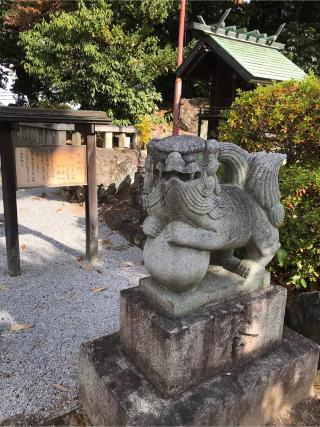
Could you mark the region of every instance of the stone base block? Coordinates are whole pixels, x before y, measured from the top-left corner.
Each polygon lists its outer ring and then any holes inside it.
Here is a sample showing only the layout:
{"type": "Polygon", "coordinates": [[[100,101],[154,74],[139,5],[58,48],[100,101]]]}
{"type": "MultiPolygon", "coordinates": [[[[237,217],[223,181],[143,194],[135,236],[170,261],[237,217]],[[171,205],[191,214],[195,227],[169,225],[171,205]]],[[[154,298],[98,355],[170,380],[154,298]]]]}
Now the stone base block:
{"type": "Polygon", "coordinates": [[[192,314],[179,319],[170,319],[155,311],[138,287],[125,290],[121,292],[120,312],[120,339],[122,348],[133,362],[137,366],[143,371],[146,377],[155,387],[160,395],[167,397],[175,396],[193,386],[221,371],[234,366],[240,366],[281,344],[286,296],[286,290],[278,286],[270,286],[251,294],[219,305],[209,304],[192,314]]]}
{"type": "Polygon", "coordinates": [[[224,301],[240,297],[246,295],[270,285],[270,272],[264,271],[252,278],[245,279],[238,275],[220,266],[210,266],[205,277],[196,289],[180,293],[172,292],[163,286],[155,282],[150,276],[140,279],[139,284],[140,289],[153,304],[158,311],[160,310],[169,317],[174,318],[180,317],[193,312],[198,309],[209,303],[214,304],[218,304],[224,301]]]}
{"type": "Polygon", "coordinates": [[[244,367],[222,373],[185,393],[178,398],[167,400],[159,397],[152,386],[134,366],[120,348],[119,338],[117,334],[97,339],[82,346],[80,356],[80,398],[85,411],[93,425],[109,426],[113,425],[134,426],[233,426],[263,425],[273,420],[283,409],[287,409],[310,394],[318,362],[318,346],[307,339],[287,329],[285,333],[282,345],[268,354],[251,362],[244,367]]]}

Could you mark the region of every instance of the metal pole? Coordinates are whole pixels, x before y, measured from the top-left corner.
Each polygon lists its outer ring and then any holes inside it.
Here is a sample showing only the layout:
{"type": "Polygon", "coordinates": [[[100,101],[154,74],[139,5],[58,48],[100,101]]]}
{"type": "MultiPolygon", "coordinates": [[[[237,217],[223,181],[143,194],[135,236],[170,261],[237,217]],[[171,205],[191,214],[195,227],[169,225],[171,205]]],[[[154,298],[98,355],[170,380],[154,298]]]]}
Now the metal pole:
{"type": "MultiPolygon", "coordinates": [[[[182,88],[182,78],[176,78],[175,83],[174,99],[173,110],[173,135],[179,135],[179,113],[180,103],[182,88]]],[[[180,15],[179,29],[178,48],[178,53],[177,68],[181,65],[183,58],[183,50],[184,32],[185,24],[186,4],[186,0],[181,0],[180,15]]]]}

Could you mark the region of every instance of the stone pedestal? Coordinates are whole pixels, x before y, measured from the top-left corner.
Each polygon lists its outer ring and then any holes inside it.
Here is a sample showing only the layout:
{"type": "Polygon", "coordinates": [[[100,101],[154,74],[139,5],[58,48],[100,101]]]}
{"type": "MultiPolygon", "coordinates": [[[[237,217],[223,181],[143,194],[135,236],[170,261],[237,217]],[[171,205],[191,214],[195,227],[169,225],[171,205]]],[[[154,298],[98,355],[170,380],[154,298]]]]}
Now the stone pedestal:
{"type": "Polygon", "coordinates": [[[282,337],[286,290],[271,286],[243,297],[218,305],[209,304],[194,313],[178,319],[171,319],[157,312],[137,287],[121,292],[121,320],[120,333],[97,339],[82,346],[80,354],[80,398],[92,425],[261,425],[272,420],[280,411],[293,405],[310,394],[318,363],[318,345],[289,330],[282,337]]]}
{"type": "Polygon", "coordinates": [[[240,366],[281,344],[286,296],[286,289],[274,286],[269,287],[244,297],[216,306],[210,304],[197,311],[192,315],[186,316],[180,319],[171,319],[157,313],[148,303],[146,298],[137,287],[121,292],[120,337],[121,346],[133,362],[145,375],[152,383],[160,395],[164,397],[172,397],[214,375],[235,366],[240,366]]]}
{"type": "Polygon", "coordinates": [[[256,359],[243,368],[225,371],[174,399],[168,400],[160,397],[145,377],[133,364],[121,349],[118,334],[101,338],[85,344],[81,347],[80,362],[80,397],[85,411],[93,425],[108,426],[114,425],[133,426],[234,426],[263,425],[310,394],[318,360],[318,345],[287,329],[281,346],[264,356],[256,359]]]}

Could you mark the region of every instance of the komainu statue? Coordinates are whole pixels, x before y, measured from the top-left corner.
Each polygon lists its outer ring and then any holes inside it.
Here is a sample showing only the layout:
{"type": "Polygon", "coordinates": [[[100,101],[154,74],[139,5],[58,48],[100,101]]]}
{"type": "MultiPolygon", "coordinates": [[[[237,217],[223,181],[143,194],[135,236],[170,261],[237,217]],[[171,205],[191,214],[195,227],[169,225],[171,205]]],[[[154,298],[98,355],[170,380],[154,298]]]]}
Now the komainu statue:
{"type": "Polygon", "coordinates": [[[141,288],[158,302],[160,298],[179,297],[189,298],[185,312],[214,299],[219,301],[247,293],[270,284],[270,275],[265,269],[280,247],[278,228],[284,217],[284,209],[280,202],[278,175],[281,164],[285,161],[285,154],[258,152],[252,154],[232,143],[220,143],[214,140],[206,141],[199,137],[191,136],[173,136],[157,140],[153,140],[149,143],[143,196],[148,215],[142,225],[147,238],[144,250],[144,260],[145,266],[151,277],[141,288]],[[234,256],[234,249],[241,249],[241,257],[234,256]]]}

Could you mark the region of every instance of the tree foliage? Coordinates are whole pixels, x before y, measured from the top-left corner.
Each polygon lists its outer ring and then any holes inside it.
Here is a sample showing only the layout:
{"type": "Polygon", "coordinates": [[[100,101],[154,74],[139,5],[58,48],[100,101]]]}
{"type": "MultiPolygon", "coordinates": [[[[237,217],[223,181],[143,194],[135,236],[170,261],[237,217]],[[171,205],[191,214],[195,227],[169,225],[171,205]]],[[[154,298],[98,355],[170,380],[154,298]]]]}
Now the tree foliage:
{"type": "MultiPolygon", "coordinates": [[[[99,108],[106,110],[109,115],[117,119],[134,119],[143,114],[152,112],[156,102],[161,101],[161,95],[156,89],[154,82],[157,77],[173,68],[175,60],[174,50],[169,46],[160,47],[158,38],[152,34],[152,28],[146,35],[146,26],[142,27],[131,25],[131,30],[127,29],[129,18],[122,21],[116,17],[109,1],[100,0],[88,5],[83,2],[77,10],[69,12],[61,11],[52,16],[49,21],[42,21],[35,25],[32,30],[21,33],[21,43],[25,50],[25,59],[24,66],[28,73],[35,76],[46,84],[49,89],[47,95],[52,101],[64,102],[73,101],[88,109],[99,108]]],[[[155,22],[161,23],[173,2],[154,2],[145,0],[141,2],[124,2],[122,7],[128,15],[132,12],[136,16],[151,19],[155,22]]]]}
{"type": "Polygon", "coordinates": [[[16,31],[24,31],[29,29],[33,27],[38,21],[63,8],[68,4],[62,0],[49,0],[51,1],[43,0],[15,0],[11,2],[11,6],[8,10],[4,17],[4,25],[9,29],[16,31]]]}
{"type": "Polygon", "coordinates": [[[234,142],[252,151],[257,150],[265,150],[279,149],[287,154],[289,162],[303,161],[316,158],[320,160],[319,142],[320,138],[320,117],[319,113],[320,101],[320,80],[312,75],[300,81],[291,80],[265,86],[259,85],[255,90],[244,92],[240,91],[231,108],[225,115],[225,119],[219,123],[219,139],[234,142]]]}
{"type": "Polygon", "coordinates": [[[300,23],[296,22],[288,25],[286,29],[286,47],[284,53],[295,63],[307,72],[311,71],[320,77],[320,23],[316,23],[311,26],[305,23],[300,23]]]}
{"type": "MultiPolygon", "coordinates": [[[[17,97],[17,101],[18,105],[24,105],[26,102],[26,97],[31,105],[37,104],[40,92],[45,93],[46,89],[42,82],[35,77],[28,74],[23,66],[25,56],[23,48],[18,44],[20,33],[33,27],[33,25],[43,19],[49,19],[51,13],[62,8],[70,8],[76,4],[76,0],[71,0],[67,2],[60,0],[47,1],[45,0],[0,0],[0,63],[6,70],[10,69],[15,71],[16,78],[12,88],[17,97]]],[[[0,74],[0,84],[4,84],[6,79],[7,71],[0,74]]]]}
{"type": "MultiPolygon", "coordinates": [[[[78,65],[82,65],[75,52],[75,45],[81,50],[81,37],[84,36],[86,45],[90,44],[98,46],[100,52],[105,45],[110,50],[110,44],[102,42],[96,32],[92,32],[92,40],[88,41],[91,36],[85,25],[81,33],[81,21],[78,8],[85,8],[89,17],[94,9],[97,13],[99,23],[104,10],[109,18],[104,21],[114,40],[108,58],[124,65],[121,71],[120,67],[113,66],[122,77],[121,81],[128,81],[126,76],[129,72],[125,65],[132,66],[127,57],[131,55],[140,61],[146,61],[146,74],[149,75],[148,54],[156,56],[155,67],[159,67],[159,73],[153,73],[152,81],[137,78],[135,67],[128,83],[129,88],[141,86],[145,88],[142,102],[145,106],[143,114],[149,112],[152,104],[159,102],[160,96],[166,100],[172,102],[174,79],[175,60],[172,54],[177,45],[179,14],[179,0],[131,0],[127,1],[95,0],[0,0],[0,64],[11,67],[17,71],[17,79],[12,90],[19,95],[21,102],[26,95],[31,105],[36,105],[40,99],[55,102],[57,97],[70,98],[60,84],[51,78],[56,76],[58,71],[60,81],[72,70],[78,70],[78,65]],[[49,68],[52,63],[50,49],[52,47],[52,57],[58,59],[56,66],[59,70],[52,76],[37,71],[36,61],[45,66],[48,58],[49,68]],[[45,53],[42,46],[40,50],[44,55],[38,59],[35,50],[37,48],[36,37],[42,37],[43,32],[50,42],[45,53]],[[59,54],[54,47],[54,30],[65,34],[65,38],[59,36],[59,45],[65,45],[59,54]],[[146,56],[141,51],[133,52],[136,40],[147,44],[146,56]],[[73,17],[79,29],[75,28],[74,37],[70,28],[69,14],[73,17]],[[57,30],[57,16],[63,13],[65,17],[65,27],[62,20],[57,30]],[[117,28],[121,28],[122,34],[118,39],[117,28]],[[27,30],[29,37],[23,37],[27,30]],[[26,58],[27,48],[30,56],[26,58]],[[108,10],[113,14],[110,19],[108,10]],[[34,29],[34,37],[30,36],[34,29]]],[[[208,1],[189,0],[187,4],[187,24],[197,20],[197,15],[202,15],[208,24],[217,22],[226,8],[232,7],[232,11],[227,19],[227,25],[235,25],[273,34],[282,22],[288,23],[278,40],[286,44],[285,53],[307,72],[312,70],[318,75],[320,61],[319,36],[320,2],[314,1],[243,1],[239,0],[225,1],[208,1]]],[[[83,100],[83,107],[92,108],[113,109],[113,117],[129,119],[136,114],[130,100],[130,106],[124,105],[116,93],[111,92],[106,95],[99,82],[100,77],[96,79],[95,99],[90,95],[87,100],[83,100]],[[110,100],[113,95],[117,98],[113,104],[110,100]]],[[[182,95],[189,97],[202,95],[203,84],[185,81],[182,95]]],[[[199,32],[186,30],[185,43],[187,48],[203,35],[199,32]]],[[[89,84],[86,72],[82,86],[89,84]]],[[[5,80],[6,75],[0,72],[0,85],[2,76],[5,80]]],[[[88,92],[92,93],[92,87],[88,87],[88,92]]],[[[80,82],[79,75],[76,80],[80,82]]]]}

